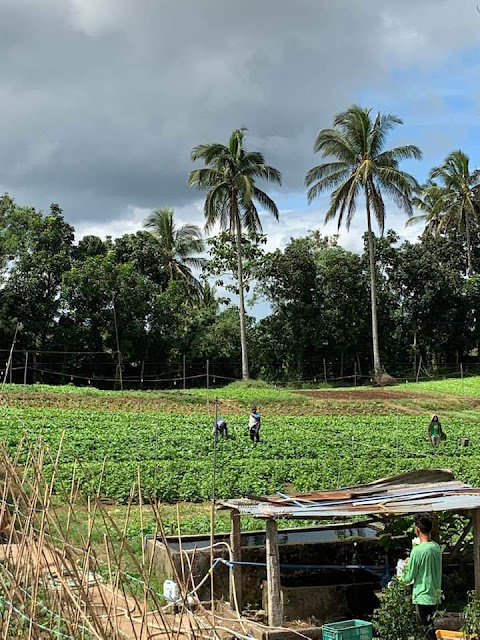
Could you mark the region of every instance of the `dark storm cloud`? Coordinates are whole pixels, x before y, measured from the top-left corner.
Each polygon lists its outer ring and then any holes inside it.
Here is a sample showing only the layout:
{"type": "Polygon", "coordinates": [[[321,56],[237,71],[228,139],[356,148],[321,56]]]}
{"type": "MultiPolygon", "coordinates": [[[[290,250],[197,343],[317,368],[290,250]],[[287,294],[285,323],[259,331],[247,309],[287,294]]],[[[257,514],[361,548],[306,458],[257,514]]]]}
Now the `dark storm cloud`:
{"type": "Polygon", "coordinates": [[[302,189],[304,171],[312,164],[311,144],[318,129],[331,121],[332,114],[350,104],[360,88],[381,86],[392,68],[406,67],[419,61],[427,66],[451,51],[477,41],[480,25],[474,2],[411,0],[405,2],[345,0],[173,0],[0,0],[0,186],[25,203],[46,207],[50,201],[59,201],[72,222],[117,220],[130,207],[150,207],[167,203],[185,207],[199,195],[186,187],[191,148],[199,142],[225,140],[232,128],[244,125],[249,128],[249,144],[264,151],[268,161],[283,170],[286,191],[302,189]]]}

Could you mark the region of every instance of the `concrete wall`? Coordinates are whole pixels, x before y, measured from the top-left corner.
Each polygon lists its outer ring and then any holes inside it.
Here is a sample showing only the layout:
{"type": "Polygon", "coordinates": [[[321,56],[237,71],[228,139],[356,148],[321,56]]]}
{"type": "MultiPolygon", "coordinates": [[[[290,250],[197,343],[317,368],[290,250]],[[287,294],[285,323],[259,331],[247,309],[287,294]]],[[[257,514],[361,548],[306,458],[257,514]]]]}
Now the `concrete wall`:
{"type": "MultiPolygon", "coordinates": [[[[280,545],[279,550],[281,563],[307,565],[383,564],[384,556],[383,548],[377,540],[358,539],[354,544],[353,540],[329,542],[280,545]]],[[[314,592],[320,588],[334,585],[337,589],[337,596],[342,602],[348,600],[348,585],[355,581],[362,583],[371,583],[375,578],[370,573],[364,572],[312,570],[297,571],[286,570],[282,572],[282,586],[292,603],[296,601],[295,607],[300,607],[299,602],[307,592],[296,591],[296,589],[309,589],[307,599],[313,597],[314,592]]],[[[243,605],[258,608],[262,605],[262,582],[266,580],[266,567],[242,566],[242,579],[243,605]]],[[[179,551],[171,552],[171,561],[164,545],[159,541],[147,540],[147,554],[154,553],[153,563],[158,575],[163,579],[175,577],[175,570],[182,578],[182,565],[179,551]]],[[[193,579],[197,585],[207,573],[210,567],[210,549],[188,553],[189,558],[193,560],[193,579]]],[[[214,583],[214,596],[217,600],[229,598],[229,568],[220,563],[215,570],[214,583]]],[[[242,547],[242,561],[265,563],[265,547],[242,547]]],[[[197,592],[202,600],[210,600],[210,580],[197,592]]],[[[221,546],[214,549],[214,557],[228,560],[228,551],[226,547],[221,546]]],[[[327,589],[322,589],[318,599],[331,598],[327,589]]],[[[184,565],[189,568],[184,556],[184,565]]],[[[364,587],[371,593],[371,588],[364,587]]],[[[316,610],[321,611],[320,604],[316,610]]]]}
{"type": "MultiPolygon", "coordinates": [[[[326,586],[312,586],[280,587],[284,606],[284,614],[286,621],[303,620],[313,619],[316,625],[348,619],[358,618],[372,613],[378,605],[378,600],[373,592],[378,588],[378,582],[367,582],[355,584],[334,584],[326,586]]],[[[264,584],[262,608],[267,609],[267,593],[266,586],[264,584]]]]}

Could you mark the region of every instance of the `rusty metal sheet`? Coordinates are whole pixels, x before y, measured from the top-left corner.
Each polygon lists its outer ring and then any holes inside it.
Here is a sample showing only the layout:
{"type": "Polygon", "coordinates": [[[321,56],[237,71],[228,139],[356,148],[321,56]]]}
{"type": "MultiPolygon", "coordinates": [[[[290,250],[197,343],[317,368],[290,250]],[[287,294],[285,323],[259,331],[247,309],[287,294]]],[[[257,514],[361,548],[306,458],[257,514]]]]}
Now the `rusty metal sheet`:
{"type": "Polygon", "coordinates": [[[339,517],[350,517],[354,515],[403,514],[425,511],[458,511],[480,508],[480,488],[475,488],[455,480],[450,471],[439,469],[428,469],[420,471],[411,472],[380,480],[374,483],[343,489],[314,491],[294,494],[235,499],[219,502],[222,508],[237,509],[243,514],[261,518],[288,518],[317,519],[339,517]]]}

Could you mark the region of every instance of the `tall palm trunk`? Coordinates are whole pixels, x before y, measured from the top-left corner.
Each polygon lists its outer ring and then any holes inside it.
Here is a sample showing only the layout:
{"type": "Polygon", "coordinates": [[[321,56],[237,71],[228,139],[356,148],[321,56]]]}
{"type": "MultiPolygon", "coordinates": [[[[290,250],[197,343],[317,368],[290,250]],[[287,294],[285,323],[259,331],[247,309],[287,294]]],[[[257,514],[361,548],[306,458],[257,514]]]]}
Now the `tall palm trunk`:
{"type": "Polygon", "coordinates": [[[242,366],[242,379],[246,381],[249,377],[249,372],[246,329],[245,306],[244,295],[243,272],[242,247],[242,242],[241,223],[238,214],[237,193],[232,193],[232,211],[235,222],[237,254],[237,275],[239,291],[239,305],[240,327],[241,350],[242,366]]]}
{"type": "Polygon", "coordinates": [[[366,192],[366,206],[367,214],[368,236],[369,259],[370,267],[371,308],[372,326],[373,360],[374,358],[374,374],[378,376],[381,372],[381,368],[379,347],[378,334],[377,305],[376,282],[373,234],[371,224],[371,218],[369,196],[366,192]]]}
{"type": "Polygon", "coordinates": [[[468,212],[465,207],[465,229],[466,237],[467,259],[467,272],[469,276],[473,275],[473,267],[471,251],[470,231],[469,226],[469,216],[468,212]]]}

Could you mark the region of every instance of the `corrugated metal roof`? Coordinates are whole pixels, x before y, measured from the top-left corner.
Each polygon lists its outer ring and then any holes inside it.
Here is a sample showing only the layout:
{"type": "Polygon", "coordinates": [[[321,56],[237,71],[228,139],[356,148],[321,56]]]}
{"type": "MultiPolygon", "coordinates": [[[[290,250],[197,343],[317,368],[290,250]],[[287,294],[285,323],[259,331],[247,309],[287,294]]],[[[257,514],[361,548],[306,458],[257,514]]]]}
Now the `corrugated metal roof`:
{"type": "Polygon", "coordinates": [[[426,511],[460,511],[480,508],[480,489],[455,480],[451,471],[438,469],[427,469],[406,473],[367,484],[328,491],[317,491],[287,495],[280,493],[274,496],[252,497],[222,501],[218,503],[224,508],[239,510],[242,514],[260,518],[323,519],[338,517],[346,517],[350,518],[355,515],[404,514],[426,511]]]}

